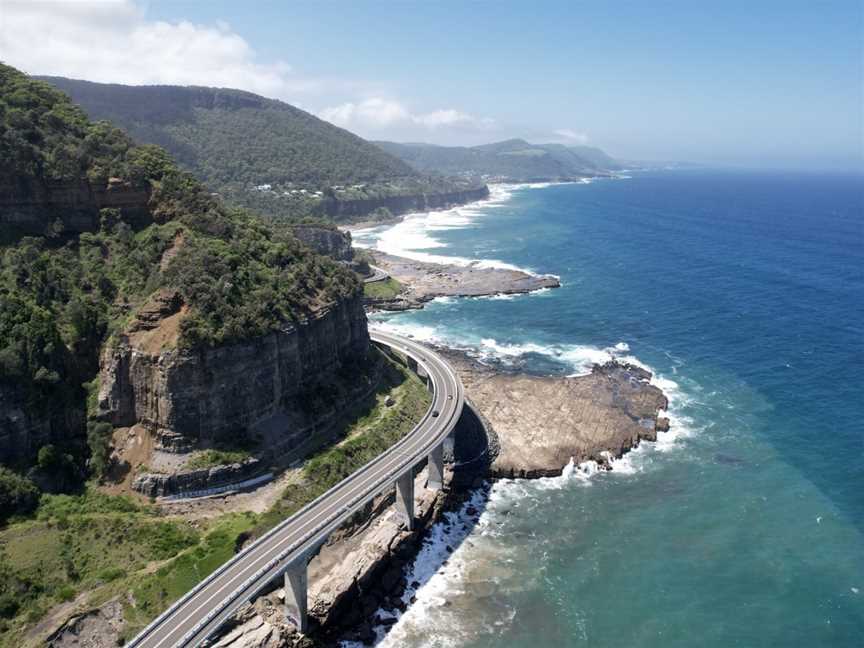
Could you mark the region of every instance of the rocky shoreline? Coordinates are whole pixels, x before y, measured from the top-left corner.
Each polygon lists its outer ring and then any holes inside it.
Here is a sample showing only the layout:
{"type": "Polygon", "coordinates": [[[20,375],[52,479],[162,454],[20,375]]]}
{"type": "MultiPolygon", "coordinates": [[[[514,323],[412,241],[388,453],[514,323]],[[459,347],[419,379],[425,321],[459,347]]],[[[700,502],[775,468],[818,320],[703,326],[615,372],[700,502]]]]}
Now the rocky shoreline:
{"type": "Polygon", "coordinates": [[[467,352],[439,349],[457,371],[474,406],[495,433],[499,446],[487,473],[490,478],[532,478],[558,476],[571,460],[577,464],[593,460],[601,469],[611,467],[611,462],[637,446],[642,441],[656,441],[658,433],[669,430],[669,420],[660,414],[668,408],[668,400],[661,390],[651,383],[652,374],[641,367],[613,360],[601,365],[595,364],[589,374],[564,377],[541,376],[493,368],[474,359],[467,352]]]}
{"type": "MultiPolygon", "coordinates": [[[[286,621],[282,605],[284,594],[278,583],[238,613],[211,644],[219,648],[336,647],[344,641],[371,646],[413,601],[413,592],[422,585],[412,574],[412,565],[438,523],[446,531],[455,523],[464,538],[479,519],[491,480],[516,477],[533,478],[559,475],[569,462],[595,461],[603,469],[644,440],[655,441],[659,432],[668,429],[668,419],[660,415],[668,403],[664,394],[650,382],[651,374],[640,367],[618,362],[596,365],[589,374],[573,377],[535,376],[485,365],[463,351],[438,348],[456,370],[465,385],[469,406],[459,425],[455,447],[456,472],[448,468],[443,491],[425,490],[425,468],[418,472],[415,483],[417,524],[412,532],[401,527],[391,494],[377,498],[334,534],[309,565],[311,633],[301,637],[286,621]]],[[[123,622],[114,600],[106,606],[74,617],[47,642],[56,647],[86,645],[98,648],[111,646],[123,622]]],[[[455,548],[447,545],[435,564],[424,566],[434,572],[447,567],[447,557],[455,548]]]]}
{"type": "MultiPolygon", "coordinates": [[[[456,475],[449,470],[443,492],[425,492],[422,472],[415,487],[418,526],[408,533],[397,524],[391,497],[377,500],[366,519],[337,534],[310,564],[310,612],[316,620],[310,637],[300,637],[284,622],[279,589],[250,605],[214,645],[220,648],[275,648],[279,646],[328,647],[341,645],[342,640],[369,646],[386,633],[413,599],[413,593],[422,583],[410,580],[410,568],[434,525],[465,524],[464,535],[479,518],[481,506],[465,502],[480,493],[484,502],[491,481],[504,478],[535,478],[561,475],[567,463],[595,462],[599,469],[610,469],[613,461],[644,441],[656,441],[658,432],[668,431],[669,421],[660,414],[668,407],[667,397],[651,381],[651,373],[638,366],[614,361],[594,366],[589,374],[572,377],[536,376],[483,364],[466,352],[440,347],[435,349],[447,358],[464,383],[469,405],[457,431],[456,475]],[[446,512],[461,509],[462,516],[445,516],[446,512]]],[[[426,263],[374,252],[375,263],[404,286],[398,297],[366,304],[373,309],[405,310],[442,296],[480,296],[521,293],[560,286],[557,277],[539,277],[515,270],[426,263]]],[[[447,566],[446,556],[436,568],[447,566]]],[[[446,555],[454,549],[446,545],[446,555]]]]}
{"type": "MultiPolygon", "coordinates": [[[[281,607],[284,594],[277,588],[245,609],[214,645],[220,648],[274,648],[278,646],[329,647],[348,641],[370,646],[388,630],[413,600],[413,592],[422,585],[412,575],[411,566],[437,523],[447,532],[454,523],[466,537],[479,518],[483,506],[473,500],[485,501],[491,481],[504,478],[534,478],[560,475],[569,462],[595,461],[602,470],[642,441],[656,441],[657,433],[668,429],[668,419],[660,415],[667,405],[665,394],[650,382],[651,374],[640,367],[615,361],[595,366],[589,374],[573,377],[535,376],[488,367],[462,351],[439,348],[458,372],[465,386],[470,405],[468,419],[460,422],[456,447],[456,474],[449,470],[443,492],[425,491],[425,470],[419,473],[415,486],[418,526],[409,533],[398,524],[391,496],[379,498],[367,511],[336,534],[310,565],[310,611],[316,620],[309,637],[300,637],[285,622],[281,607]],[[461,510],[459,516],[446,513],[461,510]]],[[[447,556],[455,549],[448,545],[436,569],[447,568],[447,556]]]]}
{"type": "MultiPolygon", "coordinates": [[[[465,351],[438,348],[458,373],[465,386],[468,404],[456,432],[454,464],[447,472],[443,491],[425,490],[425,467],[417,473],[415,485],[417,524],[411,532],[401,527],[391,495],[379,496],[331,537],[309,564],[309,608],[312,628],[308,636],[300,636],[287,621],[283,610],[284,592],[278,583],[239,612],[210,644],[219,648],[336,647],[346,641],[358,645],[371,645],[387,632],[413,600],[414,592],[422,585],[412,571],[419,553],[436,537],[458,525],[458,536],[465,539],[478,521],[492,481],[505,478],[536,478],[560,475],[568,463],[595,462],[600,469],[610,469],[613,461],[644,441],[654,441],[670,424],[662,414],[669,403],[646,369],[615,361],[593,367],[589,374],[572,377],[537,376],[482,363],[465,351]]],[[[560,285],[555,277],[539,277],[515,270],[431,264],[375,253],[375,263],[403,285],[402,294],[385,304],[375,303],[366,307],[399,309],[419,307],[439,296],[474,296],[521,293],[560,285]]],[[[123,624],[116,614],[117,600],[71,620],[51,638],[50,646],[111,646],[123,624]]],[[[425,569],[428,574],[447,567],[448,556],[455,548],[447,544],[425,569]]]]}
{"type": "Polygon", "coordinates": [[[439,297],[479,297],[500,295],[523,294],[539,290],[560,287],[560,279],[551,275],[534,275],[520,270],[496,267],[484,267],[477,264],[467,265],[432,263],[414,260],[370,250],[376,265],[401,284],[404,289],[394,298],[366,300],[366,305],[375,309],[397,311],[420,308],[427,302],[439,297]]]}

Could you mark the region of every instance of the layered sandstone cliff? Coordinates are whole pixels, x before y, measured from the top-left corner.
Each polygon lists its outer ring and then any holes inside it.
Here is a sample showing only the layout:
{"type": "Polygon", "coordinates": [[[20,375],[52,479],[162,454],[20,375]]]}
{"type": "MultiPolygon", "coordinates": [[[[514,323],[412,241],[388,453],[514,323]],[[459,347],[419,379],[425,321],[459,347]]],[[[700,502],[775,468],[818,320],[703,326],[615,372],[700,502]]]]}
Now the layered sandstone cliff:
{"type": "Polygon", "coordinates": [[[325,200],[323,204],[324,210],[327,215],[337,220],[363,217],[380,208],[387,208],[393,215],[432,210],[440,210],[488,198],[489,194],[488,186],[483,185],[482,187],[442,193],[422,193],[349,200],[329,199],[325,200]]]}
{"type": "Polygon", "coordinates": [[[83,179],[73,181],[52,183],[34,179],[18,178],[14,183],[0,185],[0,228],[14,228],[22,232],[40,235],[45,234],[47,227],[57,227],[61,230],[54,233],[79,233],[96,230],[99,225],[99,209],[114,208],[123,210],[129,221],[134,223],[136,216],[143,221],[149,218],[147,207],[150,196],[149,188],[137,187],[115,178],[110,179],[105,185],[95,185],[83,179]]]}
{"type": "Polygon", "coordinates": [[[318,225],[311,225],[301,224],[291,226],[291,230],[295,237],[318,253],[325,255],[340,261],[350,262],[353,258],[352,240],[350,232],[339,230],[318,225]]]}
{"type": "MultiPolygon", "coordinates": [[[[347,363],[364,361],[370,344],[361,298],[357,297],[329,306],[307,321],[251,340],[195,351],[178,350],[157,337],[158,345],[153,344],[159,329],[129,332],[103,352],[99,378],[98,415],[116,426],[143,425],[163,441],[163,446],[182,448],[200,443],[216,443],[286,411],[302,409],[318,384],[347,363]]],[[[182,314],[182,308],[174,315],[168,315],[161,322],[182,314]]]]}

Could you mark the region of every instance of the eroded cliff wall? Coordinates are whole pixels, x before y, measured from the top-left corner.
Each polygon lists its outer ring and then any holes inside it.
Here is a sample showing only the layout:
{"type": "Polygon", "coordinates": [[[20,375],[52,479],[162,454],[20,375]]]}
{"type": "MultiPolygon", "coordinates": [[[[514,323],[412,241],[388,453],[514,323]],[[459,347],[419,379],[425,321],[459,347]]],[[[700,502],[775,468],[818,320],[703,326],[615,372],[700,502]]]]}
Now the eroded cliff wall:
{"type": "Polygon", "coordinates": [[[292,226],[291,230],[295,237],[318,253],[342,261],[349,261],[353,259],[352,239],[350,233],[321,226],[300,224],[292,226]]]}
{"type": "Polygon", "coordinates": [[[0,184],[0,229],[12,228],[24,233],[41,235],[47,233],[46,228],[60,227],[60,231],[53,232],[81,233],[97,229],[99,225],[99,210],[103,208],[115,208],[123,210],[125,216],[145,221],[149,219],[147,207],[150,196],[149,189],[132,186],[117,179],[112,179],[104,186],[96,186],[83,179],[69,182],[53,183],[32,179],[21,178],[11,184],[0,184]]]}
{"type": "Polygon", "coordinates": [[[441,210],[490,197],[488,187],[484,186],[472,189],[443,193],[431,193],[391,196],[376,198],[349,200],[328,199],[324,203],[324,210],[327,215],[337,220],[361,217],[369,214],[382,207],[387,209],[394,215],[431,210],[441,210]]]}
{"type": "Polygon", "coordinates": [[[347,362],[364,362],[370,345],[361,296],[357,296],[324,310],[308,322],[244,342],[193,352],[171,349],[152,354],[137,348],[126,338],[104,351],[101,359],[100,386],[98,401],[99,416],[117,426],[128,426],[139,422],[161,437],[180,435],[190,442],[212,442],[252,426],[281,412],[301,407],[308,392],[347,362]]]}

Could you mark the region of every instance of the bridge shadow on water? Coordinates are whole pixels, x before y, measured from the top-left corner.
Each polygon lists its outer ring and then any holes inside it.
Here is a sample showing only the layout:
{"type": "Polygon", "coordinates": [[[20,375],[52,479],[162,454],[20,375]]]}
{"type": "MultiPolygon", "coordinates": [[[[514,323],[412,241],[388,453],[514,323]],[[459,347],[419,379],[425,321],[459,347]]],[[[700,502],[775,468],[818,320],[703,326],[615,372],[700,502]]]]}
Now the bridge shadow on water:
{"type": "Polygon", "coordinates": [[[363,592],[358,601],[363,621],[341,636],[342,645],[351,648],[378,644],[383,640],[405,612],[415,603],[423,588],[438,574],[447,570],[451,556],[471,535],[479,523],[486,506],[491,485],[486,480],[489,467],[497,454],[497,439],[490,427],[471,405],[467,402],[455,431],[453,449],[445,458],[453,472],[443,504],[443,514],[412,542],[394,552],[394,562],[375,580],[376,591],[363,592]]]}

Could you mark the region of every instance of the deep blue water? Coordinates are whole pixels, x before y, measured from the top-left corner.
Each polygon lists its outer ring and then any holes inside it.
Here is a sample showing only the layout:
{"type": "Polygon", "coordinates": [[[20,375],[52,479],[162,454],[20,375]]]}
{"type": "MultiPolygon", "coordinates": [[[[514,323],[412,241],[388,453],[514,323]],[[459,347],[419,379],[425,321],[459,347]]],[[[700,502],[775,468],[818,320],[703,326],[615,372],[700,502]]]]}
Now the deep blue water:
{"type": "Polygon", "coordinates": [[[471,349],[481,357],[538,372],[569,374],[610,353],[634,357],[654,370],[672,399],[673,433],[655,446],[646,445],[611,473],[589,478],[497,483],[482,522],[387,639],[387,645],[492,647],[613,646],[864,646],[864,185],[860,176],[689,171],[640,173],[629,179],[508,190],[509,197],[489,205],[412,218],[393,229],[357,237],[392,251],[498,261],[561,277],[563,288],[511,299],[453,299],[434,302],[422,311],[376,317],[377,324],[471,349]]]}

